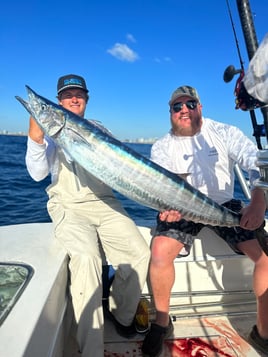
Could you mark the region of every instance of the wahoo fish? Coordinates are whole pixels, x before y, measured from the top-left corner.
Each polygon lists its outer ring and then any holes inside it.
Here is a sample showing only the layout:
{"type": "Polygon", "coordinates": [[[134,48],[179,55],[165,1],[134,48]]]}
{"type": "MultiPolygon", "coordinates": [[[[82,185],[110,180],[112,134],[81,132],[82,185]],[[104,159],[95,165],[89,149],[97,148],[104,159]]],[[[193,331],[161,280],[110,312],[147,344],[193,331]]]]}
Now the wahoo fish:
{"type": "Polygon", "coordinates": [[[28,102],[17,96],[15,97],[27,110],[47,136],[51,137],[59,147],[63,149],[71,158],[91,174],[119,193],[143,205],[159,211],[170,210],[178,210],[182,215],[184,219],[213,226],[239,226],[240,215],[220,205],[193,187],[181,177],[167,170],[141,155],[117,139],[106,129],[94,121],[84,119],[43,97],[34,92],[30,87],[26,86],[28,94],[28,102]]]}

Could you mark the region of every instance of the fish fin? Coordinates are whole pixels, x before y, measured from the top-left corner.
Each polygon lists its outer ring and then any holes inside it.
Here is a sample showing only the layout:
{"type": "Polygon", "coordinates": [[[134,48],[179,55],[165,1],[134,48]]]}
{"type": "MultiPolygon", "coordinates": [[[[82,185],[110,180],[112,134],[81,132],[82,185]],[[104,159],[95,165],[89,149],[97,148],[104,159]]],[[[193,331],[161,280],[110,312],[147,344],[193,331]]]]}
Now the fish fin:
{"type": "Polygon", "coordinates": [[[88,122],[104,132],[106,134],[114,138],[115,138],[113,134],[112,134],[110,130],[105,127],[104,126],[100,121],[92,119],[87,119],[88,122]]]}

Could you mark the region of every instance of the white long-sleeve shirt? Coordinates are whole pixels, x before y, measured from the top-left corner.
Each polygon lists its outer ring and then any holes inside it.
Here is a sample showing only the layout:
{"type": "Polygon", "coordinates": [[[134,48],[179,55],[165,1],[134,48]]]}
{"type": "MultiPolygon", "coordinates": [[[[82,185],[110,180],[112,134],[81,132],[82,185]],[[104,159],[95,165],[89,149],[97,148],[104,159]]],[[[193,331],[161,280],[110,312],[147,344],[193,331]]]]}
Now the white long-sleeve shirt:
{"type": "Polygon", "coordinates": [[[233,198],[234,188],[234,164],[238,163],[241,168],[249,174],[250,184],[259,177],[259,169],[255,166],[257,148],[251,140],[245,136],[241,130],[234,126],[229,125],[211,120],[207,118],[203,118],[203,123],[200,132],[193,136],[174,136],[171,131],[163,137],[156,141],[152,147],[150,159],[170,171],[179,174],[189,174],[186,179],[191,185],[217,202],[221,204],[233,198]]]}
{"type": "Polygon", "coordinates": [[[51,178],[52,184],[57,178],[59,166],[58,153],[59,148],[50,137],[44,136],[44,144],[39,144],[34,141],[29,137],[27,142],[26,161],[26,166],[29,173],[32,178],[36,181],[40,181],[46,177],[51,173],[51,178]]]}
{"type": "Polygon", "coordinates": [[[101,199],[105,197],[114,197],[112,189],[99,180],[73,161],[72,160],[67,153],[57,146],[51,138],[47,137],[44,138],[44,144],[38,144],[29,137],[28,137],[26,157],[26,166],[31,177],[36,181],[40,181],[50,174],[51,174],[51,185],[48,186],[47,191],[50,199],[71,202],[85,202],[85,201],[101,199]]]}

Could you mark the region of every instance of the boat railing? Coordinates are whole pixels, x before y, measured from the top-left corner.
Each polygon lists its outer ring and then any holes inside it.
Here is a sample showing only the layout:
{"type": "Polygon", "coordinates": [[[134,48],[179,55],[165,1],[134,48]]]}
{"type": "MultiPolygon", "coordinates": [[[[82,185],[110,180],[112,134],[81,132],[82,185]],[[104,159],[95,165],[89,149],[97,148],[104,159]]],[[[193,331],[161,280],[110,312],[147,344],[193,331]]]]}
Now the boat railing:
{"type": "MultiPolygon", "coordinates": [[[[170,314],[174,320],[179,319],[196,318],[214,316],[229,316],[227,317],[249,314],[256,314],[256,302],[253,290],[241,290],[227,291],[211,290],[209,291],[174,292],[171,294],[170,305],[170,314]]],[[[155,314],[155,310],[152,294],[143,294],[141,299],[145,299],[148,301],[149,319],[153,321],[155,314]]]]}
{"type": "Polygon", "coordinates": [[[251,196],[249,185],[249,181],[248,180],[247,181],[243,172],[237,163],[236,163],[234,167],[234,171],[236,176],[238,180],[242,190],[245,196],[245,198],[249,200],[251,196]]]}

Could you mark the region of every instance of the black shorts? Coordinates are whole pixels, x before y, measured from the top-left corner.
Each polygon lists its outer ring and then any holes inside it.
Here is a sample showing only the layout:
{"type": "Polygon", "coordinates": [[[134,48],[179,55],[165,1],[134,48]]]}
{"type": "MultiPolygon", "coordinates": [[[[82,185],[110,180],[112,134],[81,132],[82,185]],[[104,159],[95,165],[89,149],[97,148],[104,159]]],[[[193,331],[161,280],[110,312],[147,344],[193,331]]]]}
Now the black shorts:
{"type": "MultiPolygon", "coordinates": [[[[256,238],[254,231],[246,230],[240,227],[224,227],[205,225],[200,223],[196,223],[192,221],[187,221],[183,219],[179,221],[170,223],[159,220],[159,214],[157,217],[157,225],[154,237],[160,235],[172,238],[177,240],[184,244],[184,249],[178,256],[187,256],[190,252],[191,247],[195,238],[200,231],[203,227],[207,227],[214,231],[219,236],[226,242],[235,253],[239,254],[243,254],[237,247],[237,243],[238,243],[254,239],[256,238]]],[[[242,210],[242,201],[233,199],[223,204],[227,208],[238,213],[242,210]]]]}

